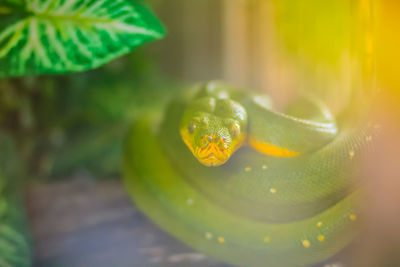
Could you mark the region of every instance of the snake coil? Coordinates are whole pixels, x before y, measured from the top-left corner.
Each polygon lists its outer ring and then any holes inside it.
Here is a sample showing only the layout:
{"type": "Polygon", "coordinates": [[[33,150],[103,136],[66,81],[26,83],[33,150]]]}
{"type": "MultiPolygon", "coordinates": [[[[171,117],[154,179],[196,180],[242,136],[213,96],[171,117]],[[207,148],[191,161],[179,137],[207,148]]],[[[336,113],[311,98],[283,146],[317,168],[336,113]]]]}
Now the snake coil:
{"type": "Polygon", "coordinates": [[[194,94],[172,101],[161,123],[144,118],[135,122],[126,142],[124,168],[126,185],[137,205],[159,226],[188,245],[209,255],[235,265],[252,266],[306,266],[326,260],[350,244],[358,234],[358,217],[357,202],[360,193],[355,164],[372,139],[369,127],[358,127],[344,115],[333,118],[327,110],[316,101],[301,99],[290,106],[285,114],[274,111],[267,97],[239,90],[223,82],[210,82],[199,86],[194,94]],[[195,127],[192,119],[197,120],[195,127]]]}

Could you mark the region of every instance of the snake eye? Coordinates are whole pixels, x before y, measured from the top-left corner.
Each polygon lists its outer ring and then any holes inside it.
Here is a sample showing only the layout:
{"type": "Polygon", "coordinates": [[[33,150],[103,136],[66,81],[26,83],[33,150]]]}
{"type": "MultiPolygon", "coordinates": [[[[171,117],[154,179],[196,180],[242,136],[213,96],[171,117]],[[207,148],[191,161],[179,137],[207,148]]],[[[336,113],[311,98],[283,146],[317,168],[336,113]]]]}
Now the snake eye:
{"type": "Polygon", "coordinates": [[[190,134],[193,134],[196,127],[195,123],[194,122],[190,122],[188,126],[188,130],[190,134]]]}
{"type": "Polygon", "coordinates": [[[239,136],[240,132],[240,125],[236,122],[234,122],[231,126],[231,133],[233,138],[235,138],[239,136]]]}

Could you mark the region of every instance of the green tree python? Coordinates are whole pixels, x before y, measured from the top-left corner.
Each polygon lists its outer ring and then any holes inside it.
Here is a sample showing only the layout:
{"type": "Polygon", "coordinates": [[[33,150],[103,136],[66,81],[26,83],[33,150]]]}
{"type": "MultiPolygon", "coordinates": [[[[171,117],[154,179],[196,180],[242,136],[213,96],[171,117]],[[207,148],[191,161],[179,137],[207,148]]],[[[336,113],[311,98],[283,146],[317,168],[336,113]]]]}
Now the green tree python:
{"type": "Polygon", "coordinates": [[[325,260],[336,254],[351,243],[358,234],[359,211],[356,204],[360,194],[354,166],[371,139],[371,126],[359,127],[349,117],[349,112],[333,117],[325,106],[311,97],[302,97],[289,106],[284,113],[275,111],[268,97],[242,90],[223,82],[210,82],[201,85],[170,104],[163,119],[159,121],[146,117],[135,122],[128,136],[125,148],[124,169],[126,186],[138,207],[163,229],[188,245],[211,256],[235,265],[246,266],[308,266],[325,260]]]}

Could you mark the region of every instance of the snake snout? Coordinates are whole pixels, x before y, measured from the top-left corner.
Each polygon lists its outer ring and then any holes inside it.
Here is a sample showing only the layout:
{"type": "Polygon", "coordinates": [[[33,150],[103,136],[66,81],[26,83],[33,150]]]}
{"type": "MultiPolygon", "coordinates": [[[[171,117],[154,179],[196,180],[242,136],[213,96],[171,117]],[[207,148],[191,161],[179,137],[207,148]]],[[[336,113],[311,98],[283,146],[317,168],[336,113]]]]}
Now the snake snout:
{"type": "Polygon", "coordinates": [[[216,135],[205,135],[202,140],[202,144],[197,151],[197,157],[200,162],[207,166],[218,166],[224,163],[229,159],[230,155],[227,143],[226,144],[226,139],[220,136],[216,135]]]}

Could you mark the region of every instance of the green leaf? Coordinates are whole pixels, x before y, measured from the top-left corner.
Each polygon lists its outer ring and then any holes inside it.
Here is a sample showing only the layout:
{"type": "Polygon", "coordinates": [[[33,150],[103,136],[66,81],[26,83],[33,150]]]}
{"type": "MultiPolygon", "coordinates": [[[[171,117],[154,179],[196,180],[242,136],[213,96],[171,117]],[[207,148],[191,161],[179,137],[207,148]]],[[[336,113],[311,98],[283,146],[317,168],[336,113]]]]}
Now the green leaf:
{"type": "Polygon", "coordinates": [[[164,28],[148,9],[138,1],[120,0],[9,0],[0,2],[0,77],[47,73],[48,74],[88,70],[97,67],[130,51],[135,47],[152,40],[162,38],[165,34],[164,28]]]}

